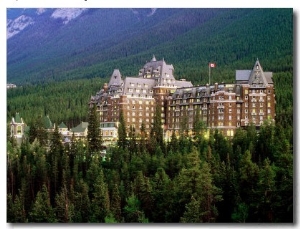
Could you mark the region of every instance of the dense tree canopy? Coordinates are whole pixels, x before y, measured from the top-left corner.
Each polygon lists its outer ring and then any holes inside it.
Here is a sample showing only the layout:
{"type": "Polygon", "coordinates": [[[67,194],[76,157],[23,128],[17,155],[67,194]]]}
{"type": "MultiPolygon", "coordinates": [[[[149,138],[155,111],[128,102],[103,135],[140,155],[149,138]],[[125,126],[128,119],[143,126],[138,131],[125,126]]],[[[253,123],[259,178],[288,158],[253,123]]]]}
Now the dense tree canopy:
{"type": "Polygon", "coordinates": [[[254,133],[252,127],[238,130],[236,135],[231,139],[224,138],[220,133],[211,131],[209,139],[198,133],[196,138],[174,138],[169,142],[156,142],[157,147],[151,147],[152,141],[144,142],[131,137],[127,139],[128,143],[114,146],[107,149],[107,160],[102,160],[100,153],[87,154],[82,141],[72,141],[72,145],[67,146],[60,143],[57,129],[49,137],[50,148],[41,145],[38,139],[31,143],[25,140],[20,147],[8,141],[7,164],[7,222],[105,222],[109,223],[134,222],[144,223],[151,222],[172,222],[191,223],[214,222],[219,223],[230,222],[293,222],[293,159],[292,142],[287,138],[286,131],[279,124],[265,123],[258,135],[254,133]],[[281,136],[281,141],[274,141],[271,133],[281,136]],[[132,150],[133,144],[137,147],[132,150]]]}

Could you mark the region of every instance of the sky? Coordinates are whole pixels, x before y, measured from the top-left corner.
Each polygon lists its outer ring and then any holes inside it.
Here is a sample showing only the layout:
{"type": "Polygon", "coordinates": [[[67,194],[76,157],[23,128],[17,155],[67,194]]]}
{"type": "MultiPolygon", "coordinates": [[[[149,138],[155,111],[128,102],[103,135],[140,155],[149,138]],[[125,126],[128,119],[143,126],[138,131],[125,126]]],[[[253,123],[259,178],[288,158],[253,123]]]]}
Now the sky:
{"type": "MultiPolygon", "coordinates": [[[[182,1],[166,0],[153,0],[149,1],[135,0],[111,0],[107,1],[99,0],[71,0],[66,1],[60,0],[0,0],[0,73],[0,82],[1,88],[0,92],[1,104],[4,108],[0,115],[1,147],[2,145],[3,150],[0,154],[1,157],[0,162],[3,168],[6,168],[6,122],[11,120],[6,120],[6,52],[6,8],[13,8],[86,8],[293,8],[294,10],[294,81],[295,85],[293,89],[298,88],[299,80],[297,80],[299,62],[298,59],[299,47],[296,41],[299,40],[299,4],[294,0],[277,1],[247,0],[240,1],[234,0],[195,1],[189,0],[182,1]]],[[[0,190],[1,211],[0,218],[0,222],[1,228],[42,228],[46,225],[15,225],[6,223],[6,170],[3,169],[1,175],[0,175],[2,187],[0,190]]],[[[295,131],[299,129],[297,115],[294,115],[295,119],[294,123],[295,140],[294,152],[299,152],[298,147],[298,133],[295,131]]],[[[299,95],[298,90],[294,90],[294,113],[298,114],[299,108],[297,104],[299,95]]],[[[296,227],[299,227],[299,209],[297,207],[295,217],[296,227]]],[[[295,180],[294,193],[298,190],[298,181],[299,177],[297,176],[295,180]]],[[[66,225],[56,225],[54,226],[47,226],[47,228],[65,228],[66,225]]],[[[295,165],[294,174],[297,174],[298,168],[297,170],[299,156],[297,156],[297,160],[295,165]]],[[[296,207],[299,206],[299,197],[297,197],[294,202],[296,207]]],[[[205,225],[204,228],[209,228],[220,227],[220,226],[205,225]]],[[[263,228],[263,225],[253,225],[253,227],[259,228],[263,228]]],[[[247,227],[239,224],[238,228],[245,228],[247,227]]],[[[230,228],[230,226],[222,225],[223,228],[230,228]]],[[[154,226],[156,227],[163,228],[163,225],[154,226]]],[[[70,225],[66,226],[72,228],[74,226],[70,225]]],[[[98,228],[95,226],[91,226],[91,228],[98,228]]],[[[76,228],[81,228],[81,226],[76,226],[76,228]]],[[[113,226],[117,227],[121,226],[113,226]]]]}

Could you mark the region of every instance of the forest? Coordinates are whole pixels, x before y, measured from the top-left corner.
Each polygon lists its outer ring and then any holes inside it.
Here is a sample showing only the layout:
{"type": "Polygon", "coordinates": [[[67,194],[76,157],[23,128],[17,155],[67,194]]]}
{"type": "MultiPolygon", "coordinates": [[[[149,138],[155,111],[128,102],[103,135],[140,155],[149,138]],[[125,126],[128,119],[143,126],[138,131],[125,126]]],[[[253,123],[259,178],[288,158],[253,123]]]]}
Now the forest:
{"type": "Polygon", "coordinates": [[[280,122],[273,123],[266,121],[258,133],[252,125],[244,129],[239,129],[233,138],[227,139],[217,131],[211,131],[208,138],[203,134],[207,127],[200,120],[194,123],[194,134],[191,138],[182,133],[178,139],[174,134],[169,142],[163,141],[159,108],[155,114],[150,136],[147,137],[142,124],[141,133],[138,137],[132,127],[127,134],[124,119],[121,111],[118,132],[119,137],[117,145],[107,148],[105,158],[103,154],[102,139],[99,133],[99,120],[95,108],[89,110],[88,118],[89,124],[87,139],[77,141],[73,137],[70,144],[63,145],[57,127],[52,134],[46,132],[39,118],[36,119],[27,139],[18,148],[13,138],[8,138],[7,149],[7,222],[89,223],[237,223],[293,223],[293,142],[288,128],[284,128],[280,122]]]}
{"type": "Polygon", "coordinates": [[[144,21],[136,21],[129,9],[96,9],[80,19],[66,27],[58,27],[59,22],[51,22],[47,17],[42,24],[37,23],[37,28],[25,30],[24,34],[8,40],[7,79],[9,83],[13,83],[21,86],[54,82],[75,79],[107,78],[115,68],[119,69],[124,76],[135,76],[141,67],[155,55],[158,60],[165,59],[168,64],[173,64],[178,78],[188,78],[194,82],[207,83],[208,70],[207,65],[210,61],[216,62],[218,67],[213,74],[214,82],[231,81],[236,69],[248,69],[258,57],[266,71],[280,72],[289,71],[293,68],[293,9],[259,8],[213,9],[192,9],[163,8],[158,10],[153,17],[146,17],[144,21]]]}
{"type": "MultiPolygon", "coordinates": [[[[105,49],[93,43],[98,33],[94,33],[97,23],[91,23],[91,28],[86,32],[89,36],[85,47],[64,41],[70,37],[81,37],[77,27],[71,27],[46,46],[39,44],[37,54],[41,54],[40,62],[30,58],[29,51],[8,59],[8,81],[14,81],[18,87],[7,91],[7,166],[6,170],[7,184],[7,222],[16,223],[38,222],[61,223],[257,223],[294,223],[293,124],[293,17],[291,9],[230,9],[214,16],[214,10],[203,12],[189,10],[168,19],[168,15],[160,14],[167,23],[152,24],[149,18],[142,23],[150,28],[147,32],[141,24],[139,36],[117,36],[113,35],[105,49]],[[276,112],[275,123],[265,122],[258,133],[254,126],[238,129],[233,138],[227,138],[217,131],[211,130],[208,138],[204,133],[208,128],[200,121],[194,123],[193,136],[186,136],[183,131],[178,139],[174,134],[169,142],[163,142],[160,115],[156,112],[150,136],[145,135],[142,124],[141,135],[137,135],[134,129],[126,131],[121,113],[118,133],[119,139],[116,145],[103,149],[97,115],[94,109],[88,110],[89,98],[100,90],[116,67],[123,76],[137,75],[138,71],[153,54],[160,60],[164,58],[168,64],[173,64],[176,79],[185,78],[195,85],[208,83],[208,61],[217,62],[217,67],[212,70],[212,82],[233,83],[236,69],[252,69],[254,61],[259,58],[264,71],[272,71],[276,97],[276,112]],[[50,135],[43,126],[40,118],[48,114],[52,122],[57,124],[63,122],[71,129],[83,121],[89,122],[88,137],[80,141],[72,138],[70,144],[62,144],[58,129],[50,135]],[[28,137],[19,146],[9,135],[9,123],[18,111],[30,129],[28,137]],[[68,56],[58,55],[61,48],[68,56]],[[206,22],[194,27],[196,21],[206,22]],[[57,45],[60,41],[69,45],[57,45]],[[104,158],[103,150],[107,151],[104,158]],[[24,57],[25,62],[19,61],[24,57]]],[[[18,40],[11,40],[7,46],[18,48],[18,40]]],[[[95,12],[89,22],[99,18],[95,12]]],[[[86,21],[82,20],[79,27],[84,28],[86,21]]],[[[130,13],[121,11],[127,18],[130,13]]],[[[137,34],[131,29],[131,35],[137,34]]]]}

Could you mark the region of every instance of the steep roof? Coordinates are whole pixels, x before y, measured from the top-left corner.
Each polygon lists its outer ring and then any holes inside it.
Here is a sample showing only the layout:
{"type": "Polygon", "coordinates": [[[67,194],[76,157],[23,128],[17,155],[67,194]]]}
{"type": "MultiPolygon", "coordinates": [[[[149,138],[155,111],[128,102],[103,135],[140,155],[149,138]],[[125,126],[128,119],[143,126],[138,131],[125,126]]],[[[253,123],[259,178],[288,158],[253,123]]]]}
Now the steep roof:
{"type": "Polygon", "coordinates": [[[249,78],[249,84],[254,86],[255,85],[259,85],[264,86],[268,84],[264,73],[262,68],[260,64],[258,58],[254,66],[249,78]]]}
{"type": "Polygon", "coordinates": [[[15,116],[14,121],[16,123],[23,123],[23,122],[22,118],[21,118],[19,113],[17,112],[15,116]]]}
{"type": "Polygon", "coordinates": [[[273,84],[273,79],[272,81],[273,73],[271,72],[264,72],[265,74],[266,79],[268,84],[273,84]]]}
{"type": "Polygon", "coordinates": [[[53,124],[50,119],[48,115],[46,116],[44,116],[43,121],[44,127],[47,129],[53,129],[54,128],[53,124]]]}
{"type": "Polygon", "coordinates": [[[249,79],[250,73],[251,75],[251,70],[236,70],[236,81],[248,81],[249,79]]]}
{"type": "Polygon", "coordinates": [[[193,87],[193,83],[192,85],[191,81],[184,81],[178,80],[180,81],[176,80],[175,82],[175,86],[177,86],[179,88],[189,87],[193,87]]]}
{"type": "Polygon", "coordinates": [[[171,65],[165,64],[167,63],[163,60],[165,59],[158,61],[156,59],[154,55],[151,61],[146,63],[140,70],[139,73],[139,77],[144,78],[158,78],[156,77],[163,78],[167,77],[170,79],[175,79],[173,75],[174,68],[172,64],[171,65]]]}
{"type": "Polygon", "coordinates": [[[120,69],[114,69],[113,73],[112,74],[109,82],[108,87],[113,86],[119,86],[123,83],[122,76],[119,70],[120,69]]]}
{"type": "Polygon", "coordinates": [[[69,128],[63,123],[65,122],[61,122],[58,127],[59,128],[69,128]]]}
{"type": "Polygon", "coordinates": [[[264,86],[268,84],[273,84],[272,77],[272,72],[264,72],[263,69],[260,64],[259,60],[257,59],[252,70],[236,70],[236,82],[239,83],[247,83],[251,85],[257,85],[264,86]]]}
{"type": "Polygon", "coordinates": [[[148,79],[132,77],[126,77],[124,82],[123,93],[125,95],[141,95],[139,94],[152,95],[153,93],[154,92],[150,92],[154,86],[155,84],[155,83],[154,79],[148,79]],[[146,91],[144,94],[143,90],[147,90],[146,91]]]}
{"type": "Polygon", "coordinates": [[[86,130],[88,127],[88,122],[81,122],[79,125],[71,129],[71,132],[78,132],[76,133],[81,132],[87,131],[86,130]]]}

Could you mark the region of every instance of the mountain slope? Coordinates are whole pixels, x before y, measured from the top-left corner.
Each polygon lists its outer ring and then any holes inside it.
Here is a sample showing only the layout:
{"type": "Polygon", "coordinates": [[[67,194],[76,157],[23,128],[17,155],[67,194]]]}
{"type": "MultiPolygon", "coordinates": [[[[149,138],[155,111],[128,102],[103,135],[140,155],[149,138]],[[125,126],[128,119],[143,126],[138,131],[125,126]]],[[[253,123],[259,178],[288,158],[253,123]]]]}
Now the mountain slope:
{"type": "Polygon", "coordinates": [[[164,58],[175,66],[175,74],[179,77],[183,77],[200,82],[205,82],[207,75],[207,62],[216,61],[219,67],[215,69],[215,80],[232,80],[234,76],[234,70],[252,64],[258,57],[266,69],[274,71],[292,71],[293,53],[293,9],[150,9],[89,9],[74,19],[66,23],[61,19],[55,19],[51,16],[55,9],[49,9],[36,17],[34,25],[28,26],[18,34],[8,39],[8,81],[16,84],[47,82],[78,78],[109,77],[114,68],[119,68],[123,75],[136,75],[140,67],[155,54],[158,60],[164,58]]]}

